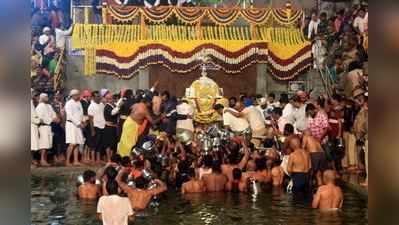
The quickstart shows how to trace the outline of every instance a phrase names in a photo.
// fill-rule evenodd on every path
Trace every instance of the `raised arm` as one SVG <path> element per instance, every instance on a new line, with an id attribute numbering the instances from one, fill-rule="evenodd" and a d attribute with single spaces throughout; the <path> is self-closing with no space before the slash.
<path id="1" fill-rule="evenodd" d="M 126 169 L 121 169 L 118 174 L 116 178 L 115 177 L 115 181 L 119 184 L 118 185 L 125 193 L 129 193 L 129 192 L 131 189 L 127 184 L 122 181 L 122 176 L 126 171 Z"/>
<path id="2" fill-rule="evenodd" d="M 167 189 L 167 187 L 165 183 L 158 179 L 154 179 L 154 181 L 160 186 L 156 188 L 155 188 L 151 190 L 150 190 L 152 195 L 157 195 L 161 193 L 166 191 Z"/>
<path id="3" fill-rule="evenodd" d="M 243 167 L 244 169 L 246 165 L 249 158 L 249 151 L 247 146 L 246 145 L 244 140 L 241 140 L 242 146 L 243 144 L 244 151 L 244 155 L 239 164 L 239 167 L 242 171 Z"/>

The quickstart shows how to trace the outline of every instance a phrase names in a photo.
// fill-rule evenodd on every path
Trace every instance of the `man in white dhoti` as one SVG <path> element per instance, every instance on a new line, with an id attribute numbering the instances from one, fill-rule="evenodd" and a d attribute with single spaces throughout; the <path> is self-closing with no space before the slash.
<path id="1" fill-rule="evenodd" d="M 31 145 L 32 161 L 32 165 L 34 166 L 38 165 L 38 163 L 36 159 L 35 161 L 34 154 L 35 152 L 39 150 L 39 135 L 38 126 L 40 122 L 40 118 L 37 116 L 35 107 L 34 106 L 33 100 L 31 100 Z"/>
<path id="2" fill-rule="evenodd" d="M 39 133 L 39 149 L 41 150 L 41 154 L 40 165 L 43 166 L 50 166 L 47 161 L 47 151 L 51 149 L 52 148 L 53 138 L 53 134 L 51 128 L 51 123 L 53 122 L 57 122 L 59 121 L 55 112 L 50 104 L 48 104 L 48 95 L 44 93 L 40 94 L 40 102 L 36 108 L 36 113 L 39 118 L 41 122 L 40 121 L 38 129 Z"/>
<path id="3" fill-rule="evenodd" d="M 84 144 L 84 139 L 82 129 L 85 125 L 83 121 L 83 109 L 80 100 L 79 90 L 74 89 L 70 91 L 71 99 L 67 102 L 65 106 L 66 120 L 65 130 L 66 136 L 66 143 L 69 144 L 67 151 L 66 166 L 70 166 L 71 164 L 70 160 L 73 152 L 74 159 L 72 165 L 78 166 L 83 165 L 79 163 L 79 152 L 77 147 Z"/>

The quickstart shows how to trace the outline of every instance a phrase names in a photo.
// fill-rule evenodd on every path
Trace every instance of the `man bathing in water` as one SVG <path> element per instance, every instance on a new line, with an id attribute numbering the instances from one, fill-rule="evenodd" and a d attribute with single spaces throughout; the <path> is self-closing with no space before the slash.
<path id="1" fill-rule="evenodd" d="M 234 168 L 232 172 L 232 176 L 233 178 L 232 182 L 228 182 L 226 186 L 226 190 L 229 191 L 237 193 L 238 192 L 247 192 L 247 184 L 248 178 L 247 176 L 243 176 L 241 169 L 237 168 Z"/>
<path id="2" fill-rule="evenodd" d="M 207 174 L 202 177 L 202 179 L 204 182 L 205 188 L 207 192 L 219 192 L 224 190 L 227 183 L 227 177 L 223 174 L 222 174 L 220 162 L 218 161 L 213 161 L 212 169 L 212 173 L 211 174 Z"/>
<path id="3" fill-rule="evenodd" d="M 119 172 L 115 180 L 116 180 L 119 186 L 127 195 L 129 199 L 134 210 L 142 210 L 146 209 L 152 198 L 157 195 L 166 191 L 167 187 L 165 183 L 158 179 L 153 180 L 159 185 L 155 188 L 151 189 L 146 189 L 147 182 L 144 177 L 141 176 L 136 178 L 134 181 L 135 183 L 135 188 L 132 188 L 122 181 L 122 175 L 127 172 L 125 169 Z"/>
<path id="4" fill-rule="evenodd" d="M 337 209 L 342 208 L 343 200 L 343 194 L 341 188 L 335 185 L 336 173 L 335 171 L 331 170 L 328 170 L 324 171 L 323 176 L 324 185 L 320 186 L 317 191 L 313 198 L 312 206 L 313 208 L 326 209 Z"/>
<path id="5" fill-rule="evenodd" d="M 294 150 L 290 155 L 288 162 L 288 171 L 290 174 L 293 181 L 293 192 L 306 192 L 308 188 L 309 184 L 308 175 L 309 177 L 309 171 L 311 168 L 311 162 L 309 154 L 304 149 L 300 148 L 300 139 L 297 137 L 293 137 L 289 142 L 290 148 Z"/>
<path id="6" fill-rule="evenodd" d="M 303 137 L 302 142 L 302 148 L 303 148 L 309 153 L 311 161 L 312 168 L 311 171 L 311 175 L 312 179 L 315 175 L 317 180 L 317 185 L 320 186 L 322 185 L 322 174 L 323 172 L 326 168 L 327 164 L 325 155 L 324 151 L 323 151 L 319 141 L 312 136 L 309 130 L 306 130 Z"/>
<path id="7" fill-rule="evenodd" d="M 95 199 L 101 195 L 101 193 L 100 189 L 98 185 L 96 185 L 96 174 L 94 171 L 90 170 L 86 170 L 83 174 L 83 177 L 84 183 L 79 186 L 78 190 L 78 194 L 80 199 Z"/>
<path id="8" fill-rule="evenodd" d="M 278 164 L 275 162 L 273 162 L 272 166 L 271 175 L 272 185 L 275 187 L 281 187 L 283 183 L 284 177 L 284 171 L 282 167 Z"/>
<path id="9" fill-rule="evenodd" d="M 194 168 L 190 168 L 188 172 L 189 178 L 190 180 L 182 184 L 181 192 L 184 194 L 187 193 L 196 193 L 205 192 L 205 185 L 203 181 L 199 179 L 196 178 L 195 174 L 195 170 Z"/>
<path id="10" fill-rule="evenodd" d="M 249 158 L 249 151 L 247 146 L 246 146 L 244 138 L 240 137 L 239 141 L 242 145 L 244 149 L 244 155 L 240 162 L 238 162 L 238 144 L 234 142 L 230 144 L 229 148 L 231 152 L 229 156 L 229 162 L 228 164 L 224 164 L 221 166 L 222 172 L 228 179 L 228 183 L 231 183 L 233 180 L 233 174 L 232 172 L 234 168 L 239 168 L 240 170 L 244 169 L 247 162 Z"/>

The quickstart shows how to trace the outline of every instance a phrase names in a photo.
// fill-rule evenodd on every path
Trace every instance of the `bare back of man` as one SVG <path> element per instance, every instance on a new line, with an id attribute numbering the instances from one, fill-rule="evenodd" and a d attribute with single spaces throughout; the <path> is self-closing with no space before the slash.
<path id="1" fill-rule="evenodd" d="M 313 208 L 326 209 L 338 209 L 342 207 L 343 201 L 343 196 L 341 188 L 335 185 L 335 181 L 336 175 L 335 171 L 330 170 L 326 170 L 323 175 L 323 178 L 325 185 L 320 186 L 315 194 L 313 199 L 312 206 Z"/>
<path id="2" fill-rule="evenodd" d="M 284 172 L 281 166 L 276 166 L 272 168 L 271 173 L 272 185 L 275 186 L 281 186 L 283 183 L 284 176 Z"/>
<path id="3" fill-rule="evenodd" d="M 202 177 L 202 178 L 204 182 L 205 188 L 207 192 L 219 192 L 224 190 L 228 179 L 225 175 L 220 173 L 220 174 L 213 173 L 211 174 L 207 174 Z"/>
<path id="4" fill-rule="evenodd" d="M 100 188 L 95 184 L 87 183 L 83 183 L 85 184 L 80 185 L 78 190 L 79 198 L 82 199 L 95 199 L 100 196 Z"/>
<path id="5" fill-rule="evenodd" d="M 293 181 L 293 192 L 306 192 L 309 186 L 309 171 L 311 167 L 311 163 L 309 153 L 304 150 L 305 149 L 300 148 L 300 139 L 295 137 L 290 140 L 290 148 L 295 150 L 290 155 L 288 162 L 288 171 Z"/>
<path id="6" fill-rule="evenodd" d="M 203 181 L 201 180 L 191 180 L 187 182 L 185 182 L 182 186 L 182 193 L 200 193 L 205 191 L 205 185 Z"/>
<path id="7" fill-rule="evenodd" d="M 318 186 L 322 185 L 322 172 L 326 169 L 327 165 L 326 157 L 321 145 L 319 141 L 312 136 L 311 135 L 309 131 L 308 130 L 304 132 L 304 134 L 302 146 L 310 154 L 312 169 L 312 178 L 316 177 Z"/>
<path id="8" fill-rule="evenodd" d="M 136 210 L 144 210 L 148 205 L 152 199 L 154 195 L 150 190 L 132 189 L 127 193 L 133 209 Z"/>

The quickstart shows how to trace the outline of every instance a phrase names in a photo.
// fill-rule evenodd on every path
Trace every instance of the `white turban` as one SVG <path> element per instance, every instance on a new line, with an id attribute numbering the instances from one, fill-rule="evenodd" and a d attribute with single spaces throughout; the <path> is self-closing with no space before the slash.
<path id="1" fill-rule="evenodd" d="M 79 93 L 79 90 L 75 89 L 72 89 L 70 92 L 69 96 L 70 94 L 70 96 L 79 95 L 80 91 Z"/>
<path id="2" fill-rule="evenodd" d="M 39 97 L 41 101 L 49 97 L 48 96 L 46 93 L 41 93 L 39 96 Z"/>
<path id="3" fill-rule="evenodd" d="M 43 33 L 51 31 L 52 30 L 48 27 L 44 27 L 43 29 Z"/>

